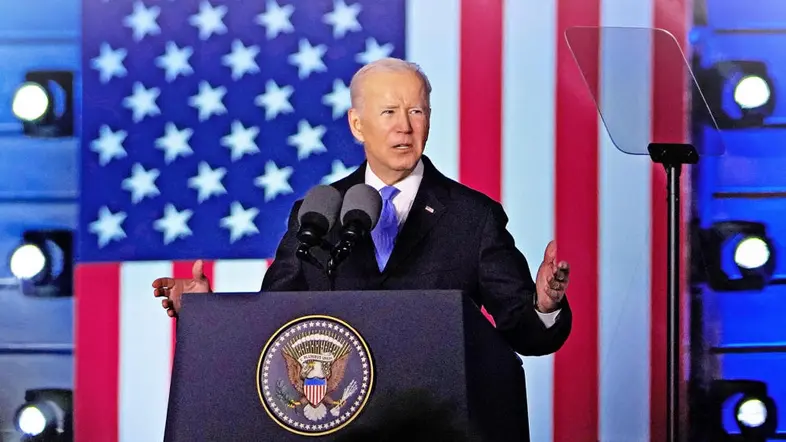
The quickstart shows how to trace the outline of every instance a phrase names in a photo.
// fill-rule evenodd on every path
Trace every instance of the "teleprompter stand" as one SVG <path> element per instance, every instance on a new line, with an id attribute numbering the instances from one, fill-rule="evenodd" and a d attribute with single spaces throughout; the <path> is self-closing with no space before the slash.
<path id="1" fill-rule="evenodd" d="M 680 237 L 681 233 L 680 224 L 681 217 L 680 198 L 680 180 L 683 164 L 698 164 L 699 156 L 695 146 L 688 144 L 656 143 L 650 143 L 648 149 L 651 158 L 653 162 L 664 166 L 667 178 L 667 280 L 667 383 L 667 433 L 668 441 L 675 442 L 679 439 L 678 425 L 679 411 L 679 368 L 680 354 L 679 350 L 680 334 L 680 285 L 679 281 L 680 269 Z"/>
<path id="2" fill-rule="evenodd" d="M 655 86 L 658 92 L 693 97 L 691 105 L 693 117 L 703 120 L 705 132 L 719 132 L 716 121 L 692 73 L 689 65 L 675 37 L 666 30 L 649 28 L 576 26 L 565 30 L 566 41 L 594 101 L 611 141 L 618 150 L 629 155 L 648 155 L 653 163 L 662 164 L 667 174 L 667 247 L 666 384 L 666 435 L 669 442 L 680 441 L 679 423 L 680 347 L 680 236 L 681 232 L 680 201 L 680 181 L 683 165 L 697 164 L 700 156 L 721 155 L 724 151 L 720 137 L 712 137 L 714 142 L 703 143 L 699 148 L 683 142 L 686 137 L 682 109 L 669 109 L 664 113 L 654 113 L 649 101 Z"/>

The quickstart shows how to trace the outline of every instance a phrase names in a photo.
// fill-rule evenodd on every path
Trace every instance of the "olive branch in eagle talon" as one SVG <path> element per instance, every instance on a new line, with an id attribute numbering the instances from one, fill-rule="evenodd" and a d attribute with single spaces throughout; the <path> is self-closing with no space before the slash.
<path id="1" fill-rule="evenodd" d="M 294 398 L 288 394 L 284 380 L 278 380 L 276 384 L 276 395 L 277 399 L 281 402 L 283 406 L 290 408 L 295 408 L 298 402 L 294 400 Z M 295 409 L 296 414 L 299 410 Z"/>

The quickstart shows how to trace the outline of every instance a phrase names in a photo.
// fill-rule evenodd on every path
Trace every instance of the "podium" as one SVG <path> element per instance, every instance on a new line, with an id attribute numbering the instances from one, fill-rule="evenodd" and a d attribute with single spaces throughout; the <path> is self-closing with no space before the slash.
<path id="1" fill-rule="evenodd" d="M 425 391 L 438 400 L 451 406 L 459 429 L 484 441 L 529 441 L 525 381 L 521 361 L 468 297 L 457 291 L 338 291 L 330 292 L 275 292 L 244 294 L 185 294 L 177 326 L 177 337 L 164 441 L 336 441 L 354 430 L 370 428 L 383 419 L 388 400 L 408 391 Z"/>

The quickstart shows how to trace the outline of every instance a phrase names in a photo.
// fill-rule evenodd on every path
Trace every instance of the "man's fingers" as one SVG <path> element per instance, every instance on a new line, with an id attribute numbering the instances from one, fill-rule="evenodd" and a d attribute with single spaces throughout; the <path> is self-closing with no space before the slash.
<path id="1" fill-rule="evenodd" d="M 568 264 L 562 261 L 556 268 L 553 273 L 554 277 L 557 281 L 567 281 L 570 271 Z"/>
<path id="2" fill-rule="evenodd" d="M 168 289 L 163 287 L 160 287 L 153 290 L 155 298 L 156 297 L 167 297 L 169 296 L 168 291 Z"/>
<path id="3" fill-rule="evenodd" d="M 561 282 L 555 279 L 548 283 L 548 288 L 552 290 L 556 290 L 561 291 L 565 289 L 567 285 L 567 283 L 565 282 Z"/>
<path id="4" fill-rule="evenodd" d="M 159 278 L 153 281 L 152 286 L 154 288 L 172 287 L 175 283 L 176 281 L 172 278 L 166 277 L 168 278 Z"/>

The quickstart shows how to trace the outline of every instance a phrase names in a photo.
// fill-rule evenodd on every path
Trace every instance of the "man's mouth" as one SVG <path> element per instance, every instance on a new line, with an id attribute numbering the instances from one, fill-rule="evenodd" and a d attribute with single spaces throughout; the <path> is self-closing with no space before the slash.
<path id="1" fill-rule="evenodd" d="M 412 147 L 412 145 L 410 144 L 399 144 L 392 146 L 397 149 L 407 149 Z"/>

